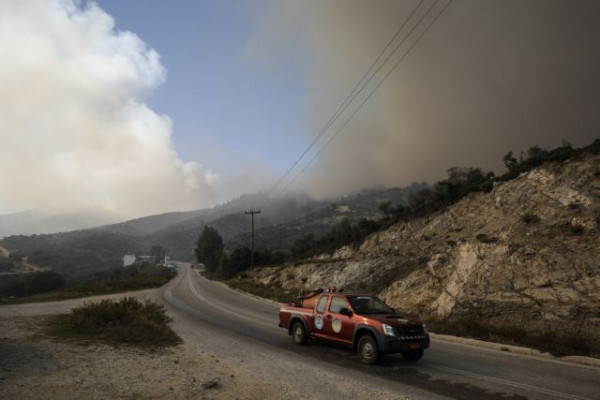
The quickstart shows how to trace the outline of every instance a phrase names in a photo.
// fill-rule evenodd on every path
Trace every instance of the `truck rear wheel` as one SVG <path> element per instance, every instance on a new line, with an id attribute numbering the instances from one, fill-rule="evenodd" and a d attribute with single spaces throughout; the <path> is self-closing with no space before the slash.
<path id="1" fill-rule="evenodd" d="M 292 338 L 295 344 L 302 345 L 306 344 L 308 340 L 308 335 L 307 337 L 306 331 L 303 324 L 300 322 L 295 322 L 292 327 L 291 334 L 292 332 Z"/>
<path id="2" fill-rule="evenodd" d="M 402 355 L 405 360 L 414 362 L 419 360 L 423 357 L 424 352 L 421 348 L 421 350 L 417 350 L 401 352 Z"/>
<path id="3" fill-rule="evenodd" d="M 379 358 L 379 350 L 376 341 L 370 334 L 366 334 L 359 339 L 357 349 L 358 347 L 358 353 L 360 357 L 362 362 L 368 364 L 372 365 L 377 363 Z"/>

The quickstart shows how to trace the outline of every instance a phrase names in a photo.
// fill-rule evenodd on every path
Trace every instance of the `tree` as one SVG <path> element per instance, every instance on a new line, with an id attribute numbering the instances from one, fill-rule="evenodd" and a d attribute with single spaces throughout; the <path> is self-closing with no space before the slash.
<path id="1" fill-rule="evenodd" d="M 391 213 L 391 201 L 385 201 L 381 203 L 380 203 L 378 207 L 379 211 L 380 211 L 385 214 L 386 217 L 389 217 Z"/>
<path id="2" fill-rule="evenodd" d="M 14 267 L 14 263 L 8 259 L 6 258 L 0 257 L 0 272 L 6 272 L 11 271 Z"/>
<path id="3" fill-rule="evenodd" d="M 514 170 L 517 166 L 518 162 L 517 159 L 513 156 L 513 152 L 509 151 L 502 159 L 506 167 L 509 171 Z"/>
<path id="4" fill-rule="evenodd" d="M 209 226 L 205 226 L 196 243 L 195 250 L 195 255 L 198 262 L 204 264 L 207 271 L 210 274 L 214 273 L 218 266 L 223 253 L 223 240 L 217 230 Z"/>
<path id="5" fill-rule="evenodd" d="M 308 253 L 314 248 L 316 243 L 315 239 L 314 234 L 308 233 L 295 241 L 292 247 L 291 252 L 294 256 L 299 257 L 303 256 Z"/>
<path id="6" fill-rule="evenodd" d="M 242 247 L 234 250 L 228 258 L 224 261 L 222 266 L 223 274 L 223 278 L 227 279 L 242 271 L 247 270 L 250 266 L 251 254 L 251 250 L 246 247 Z"/>
<path id="7" fill-rule="evenodd" d="M 10 261 L 16 264 L 20 264 L 22 262 L 23 258 L 22 254 L 18 252 L 10 252 L 8 257 Z"/>
<path id="8" fill-rule="evenodd" d="M 63 288 L 65 285 L 65 281 L 63 277 L 59 274 L 53 271 L 43 271 L 41 272 L 36 272 L 28 275 L 25 281 L 25 290 L 27 295 L 32 295 L 34 294 L 46 292 Z"/>

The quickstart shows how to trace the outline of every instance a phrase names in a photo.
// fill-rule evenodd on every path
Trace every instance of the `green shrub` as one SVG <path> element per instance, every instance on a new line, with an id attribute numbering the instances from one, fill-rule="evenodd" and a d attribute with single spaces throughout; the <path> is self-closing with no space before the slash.
<path id="1" fill-rule="evenodd" d="M 574 235 L 581 235 L 585 232 L 585 228 L 583 226 L 576 224 L 572 224 L 570 227 L 570 233 Z"/>
<path id="2" fill-rule="evenodd" d="M 122 291 L 129 291 L 162 286 L 171 280 L 178 273 L 174 269 L 161 266 L 156 266 L 145 264 L 137 266 L 121 267 L 98 273 L 92 277 L 75 284 L 70 288 L 74 291 L 84 293 L 94 293 L 98 294 L 103 293 L 112 293 Z"/>
<path id="3" fill-rule="evenodd" d="M 181 339 L 167 326 L 170 321 L 163 306 L 147 301 L 143 303 L 133 297 L 125 297 L 117 301 L 105 300 L 94 303 L 87 303 L 80 307 L 73 309 L 71 313 L 51 317 L 48 321 L 47 332 L 54 337 L 98 341 L 114 344 L 126 343 L 140 346 L 153 347 L 161 347 L 180 343 Z"/>
<path id="4" fill-rule="evenodd" d="M 14 267 L 14 263 L 9 259 L 8 258 L 0 257 L 0 272 L 7 272 L 11 271 Z"/>
<path id="5" fill-rule="evenodd" d="M 452 317 L 447 319 L 427 321 L 428 327 L 434 332 L 475 338 L 503 343 L 530 347 L 551 353 L 557 356 L 576 355 L 596 356 L 600 355 L 600 329 L 596 326 L 579 321 L 531 321 L 527 324 L 520 321 L 494 321 L 476 316 L 471 316 Z"/>
<path id="6" fill-rule="evenodd" d="M 237 279 L 233 279 L 226 282 L 231 287 L 262 297 L 285 303 L 297 301 L 298 297 L 296 294 L 293 294 L 288 291 L 274 285 L 270 286 L 265 285 L 249 281 L 242 281 Z"/>
<path id="7" fill-rule="evenodd" d="M 477 234 L 476 238 L 479 242 L 488 244 L 492 243 L 496 243 L 498 242 L 498 238 L 486 235 L 487 234 L 479 233 L 481 234 Z"/>
<path id="8" fill-rule="evenodd" d="M 32 273 L 13 275 L 4 277 L 0 283 L 0 296 L 11 296 L 18 297 L 29 296 L 54 291 L 63 288 L 65 284 L 65 281 L 61 275 L 52 271 L 41 271 Z"/>
<path id="9" fill-rule="evenodd" d="M 538 215 L 531 213 L 527 213 L 523 215 L 522 214 L 521 219 L 522 221 L 527 224 L 532 224 L 539 223 L 540 221 L 540 219 Z"/>

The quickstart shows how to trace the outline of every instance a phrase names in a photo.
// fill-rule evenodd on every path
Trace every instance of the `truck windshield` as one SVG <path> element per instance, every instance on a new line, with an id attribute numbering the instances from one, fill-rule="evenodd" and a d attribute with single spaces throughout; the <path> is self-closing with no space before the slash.
<path id="1" fill-rule="evenodd" d="M 394 310 L 377 297 L 367 296 L 358 296 L 354 297 L 348 297 L 349 300 L 354 310 L 358 314 L 389 314 L 394 313 Z"/>

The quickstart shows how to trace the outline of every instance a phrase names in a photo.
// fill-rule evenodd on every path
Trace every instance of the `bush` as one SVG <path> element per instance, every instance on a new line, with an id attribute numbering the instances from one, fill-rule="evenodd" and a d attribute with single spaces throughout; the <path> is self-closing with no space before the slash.
<path id="1" fill-rule="evenodd" d="M 63 288 L 65 284 L 65 281 L 61 275 L 52 271 L 44 271 L 38 272 L 16 275 L 4 277 L 0 284 L 0 296 L 9 296 L 20 297 L 34 295 L 54 291 Z"/>
<path id="2" fill-rule="evenodd" d="M 7 272 L 11 271 L 14 267 L 14 263 L 10 260 L 2 257 L 1 259 L 0 257 L 0 272 Z"/>
<path id="3" fill-rule="evenodd" d="M 576 224 L 572 224 L 570 227 L 570 232 L 571 234 L 579 236 L 579 235 L 583 235 L 585 231 L 585 229 L 583 226 Z"/>
<path id="4" fill-rule="evenodd" d="M 87 303 L 80 307 L 73 309 L 71 313 L 52 317 L 48 320 L 47 331 L 51 336 L 66 338 L 77 338 L 87 340 L 100 341 L 112 344 L 126 343 L 140 346 L 161 347 L 180 343 L 181 339 L 167 326 L 171 319 L 166 315 L 166 311 L 163 306 L 147 301 L 143 303 L 133 297 L 125 297 L 117 301 L 105 300 L 95 303 Z"/>
<path id="5" fill-rule="evenodd" d="M 176 270 L 161 266 L 154 266 L 146 264 L 121 267 L 97 273 L 90 278 L 78 282 L 71 287 L 71 290 L 88 294 L 93 293 L 106 293 L 135 290 L 162 286 L 168 282 L 177 274 Z"/>
<path id="6" fill-rule="evenodd" d="M 279 287 L 265 285 L 249 281 L 244 281 L 237 279 L 227 280 L 227 284 L 232 287 L 261 297 L 270 299 L 281 302 L 287 303 L 297 301 L 298 296 L 287 291 Z"/>
<path id="7" fill-rule="evenodd" d="M 526 346 L 549 352 L 557 356 L 574 355 L 599 356 L 600 352 L 600 329 L 580 321 L 546 321 L 542 320 L 525 323 L 521 321 L 495 321 L 470 315 L 470 316 L 454 317 L 442 320 L 436 320 L 428 321 L 428 327 L 437 333 L 442 333 L 463 336 L 509 344 Z"/>
<path id="8" fill-rule="evenodd" d="M 538 215 L 531 213 L 527 213 L 523 215 L 522 214 L 521 219 L 522 221 L 527 224 L 534 224 L 540 222 L 540 219 Z"/>
<path id="9" fill-rule="evenodd" d="M 478 242 L 489 244 L 498 242 L 498 238 L 486 235 L 487 234 L 479 233 L 481 234 L 477 234 L 476 238 Z"/>

